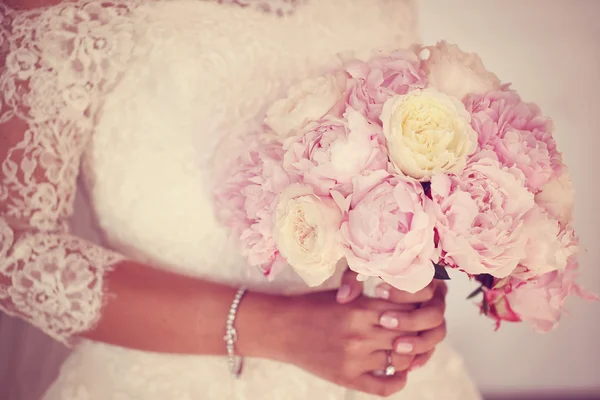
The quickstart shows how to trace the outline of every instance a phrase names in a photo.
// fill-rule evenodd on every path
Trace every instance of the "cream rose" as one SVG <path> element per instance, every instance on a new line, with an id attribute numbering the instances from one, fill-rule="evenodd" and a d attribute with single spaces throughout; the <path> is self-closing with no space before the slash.
<path id="1" fill-rule="evenodd" d="M 477 135 L 470 125 L 470 115 L 460 101 L 443 93 L 430 89 L 421 90 L 417 89 L 406 94 L 393 97 L 384 104 L 381 119 L 387 143 L 390 160 L 398 172 L 422 181 L 429 181 L 432 175 L 441 172 L 458 174 L 465 168 L 467 157 L 475 151 L 477 144 Z"/>
<path id="2" fill-rule="evenodd" d="M 283 137 L 287 137 L 292 132 L 303 127 L 306 123 L 319 119 L 332 109 L 337 102 L 341 99 L 344 89 L 344 83 L 341 77 L 333 75 L 328 75 L 317 78 L 306 80 L 297 85 L 290 88 L 286 98 L 276 101 L 268 110 L 264 121 L 274 132 Z"/>
<path id="3" fill-rule="evenodd" d="M 429 58 L 423 62 L 424 68 L 428 74 L 429 83 L 438 90 L 462 100 L 467 95 L 473 93 L 479 94 L 500 88 L 501 83 L 496 75 L 486 70 L 479 56 L 475 54 L 463 52 L 459 47 L 443 42 L 439 42 L 436 46 L 426 47 L 429 51 Z"/>
<path id="4" fill-rule="evenodd" d="M 339 231 L 341 220 L 341 211 L 330 198 L 323 198 L 315 195 L 312 187 L 304 184 L 292 184 L 284 189 L 277 199 L 273 237 L 280 253 L 304 281 L 310 286 L 318 286 L 335 273 L 337 263 L 342 257 L 342 250 L 339 235 Z"/>

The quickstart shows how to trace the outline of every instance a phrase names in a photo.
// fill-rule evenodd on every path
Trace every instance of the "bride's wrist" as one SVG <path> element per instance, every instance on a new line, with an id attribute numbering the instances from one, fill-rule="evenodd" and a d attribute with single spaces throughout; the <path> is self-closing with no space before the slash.
<path id="1" fill-rule="evenodd" d="M 249 291 L 245 295 L 239 306 L 235 323 L 238 336 L 236 346 L 236 353 L 242 356 L 281 360 L 286 333 L 285 312 L 286 305 L 289 301 L 288 297 L 258 293 Z"/>

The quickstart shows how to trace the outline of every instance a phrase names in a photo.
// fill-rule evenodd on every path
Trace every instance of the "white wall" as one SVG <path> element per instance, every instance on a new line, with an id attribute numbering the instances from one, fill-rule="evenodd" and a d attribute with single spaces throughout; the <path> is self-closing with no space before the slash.
<path id="1" fill-rule="evenodd" d="M 525 99 L 536 103 L 555 120 L 557 141 L 573 174 L 576 191 L 576 227 L 588 252 L 582 256 L 582 283 L 600 294 L 600 214 L 598 210 L 600 177 L 600 0 L 422 0 L 420 4 L 423 43 L 432 43 L 442 38 L 480 54 L 488 68 L 494 71 L 502 80 L 512 82 Z M 588 304 L 579 300 L 569 301 L 570 317 L 565 317 L 559 329 L 546 335 L 535 334 L 527 326 L 505 325 L 499 332 L 493 332 L 492 325 L 486 318 L 480 317 L 464 298 L 472 286 L 464 281 L 451 283 L 451 298 L 449 308 L 450 339 L 462 352 L 480 387 L 488 393 L 561 389 L 577 389 L 600 393 L 600 303 Z"/>

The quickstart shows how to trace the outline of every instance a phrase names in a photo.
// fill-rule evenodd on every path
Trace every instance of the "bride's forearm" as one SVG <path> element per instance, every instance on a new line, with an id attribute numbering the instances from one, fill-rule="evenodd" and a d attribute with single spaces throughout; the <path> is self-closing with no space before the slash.
<path id="1" fill-rule="evenodd" d="M 107 275 L 107 300 L 100 320 L 96 327 L 82 336 L 89 339 L 140 350 L 156 352 L 187 354 L 226 355 L 224 339 L 226 318 L 236 292 L 235 288 L 175 274 L 132 262 L 123 262 Z M 276 330 L 278 315 L 277 308 L 283 298 L 250 292 L 244 297 L 239 307 L 235 325 L 240 334 L 236 346 L 241 355 L 272 358 L 277 338 Z M 272 327 L 266 331 L 265 326 Z"/>

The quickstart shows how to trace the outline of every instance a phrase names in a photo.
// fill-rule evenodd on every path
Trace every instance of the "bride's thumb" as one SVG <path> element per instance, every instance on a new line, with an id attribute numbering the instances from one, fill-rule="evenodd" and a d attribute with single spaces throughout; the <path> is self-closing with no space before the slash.
<path id="1" fill-rule="evenodd" d="M 346 304 L 356 299 L 362 294 L 363 290 L 363 283 L 357 280 L 357 274 L 353 271 L 348 268 L 343 274 L 340 288 L 338 290 L 336 298 L 337 302 L 341 304 Z"/>

